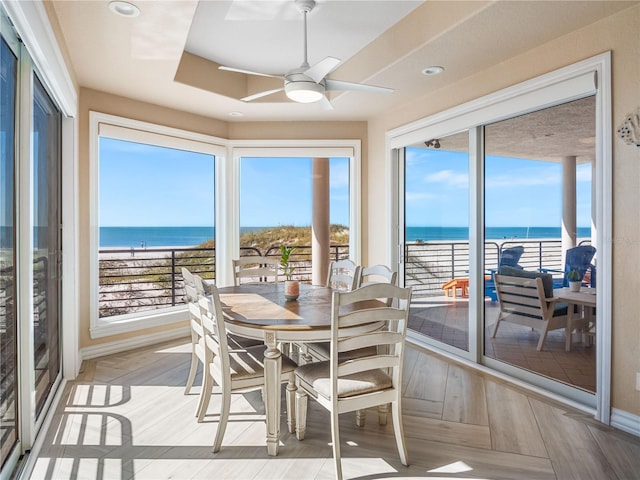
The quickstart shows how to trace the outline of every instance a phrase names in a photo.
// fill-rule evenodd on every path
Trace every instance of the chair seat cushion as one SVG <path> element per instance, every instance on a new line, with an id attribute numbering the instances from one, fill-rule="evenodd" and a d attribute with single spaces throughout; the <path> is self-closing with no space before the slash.
<path id="1" fill-rule="evenodd" d="M 229 358 L 232 379 L 245 379 L 262 377 L 264 374 L 264 353 L 267 346 L 261 345 L 238 350 L 229 350 Z M 297 365 L 290 359 L 284 355 L 281 357 L 282 363 L 282 373 L 288 373 L 294 370 Z M 219 374 L 220 370 L 220 359 L 215 357 L 213 363 L 213 367 Z"/>
<path id="2" fill-rule="evenodd" d="M 384 390 L 392 387 L 392 379 L 386 372 L 381 369 L 376 369 L 339 378 L 337 388 L 339 398 L 345 398 L 356 395 Z M 330 361 L 325 361 L 298 366 L 295 370 L 296 376 L 303 382 L 312 388 L 320 395 L 328 399 L 330 398 L 331 384 L 329 376 L 330 366 Z"/>

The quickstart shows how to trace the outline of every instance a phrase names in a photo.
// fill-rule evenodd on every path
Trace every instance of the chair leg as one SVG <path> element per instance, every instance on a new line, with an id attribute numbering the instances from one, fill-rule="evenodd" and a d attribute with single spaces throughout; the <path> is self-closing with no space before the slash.
<path id="1" fill-rule="evenodd" d="M 360 409 L 356 411 L 356 425 L 361 428 L 365 426 L 366 414 L 366 409 Z"/>
<path id="2" fill-rule="evenodd" d="M 307 407 L 308 399 L 306 392 L 298 387 L 295 393 L 295 423 L 296 437 L 299 441 L 304 440 L 306 428 L 307 411 Z"/>
<path id="3" fill-rule="evenodd" d="M 341 455 L 340 449 L 339 428 L 339 415 L 335 410 L 331 412 L 331 425 L 333 449 L 333 454 L 337 480 L 342 480 Z"/>
<path id="4" fill-rule="evenodd" d="M 547 334 L 549 325 L 549 322 L 546 322 L 541 332 L 540 338 L 536 349 L 538 351 L 542 351 L 543 345 L 546 339 Z"/>
<path id="5" fill-rule="evenodd" d="M 226 428 L 228 422 L 230 407 L 231 398 L 231 394 L 230 390 L 222 386 L 221 405 L 219 421 L 214 441 L 213 448 L 213 453 L 219 452 L 221 445 L 222 441 Z"/>
<path id="6" fill-rule="evenodd" d="M 296 413 L 295 396 L 297 388 L 295 384 L 295 376 L 292 371 L 289 376 L 288 382 L 286 388 L 286 397 L 287 419 L 288 429 L 289 433 L 295 433 L 296 429 Z"/>
<path id="7" fill-rule="evenodd" d="M 189 394 L 194 382 L 197 371 L 199 360 L 195 352 L 195 346 L 196 345 L 192 344 L 192 352 L 190 368 L 185 388 L 184 394 L 187 395 Z"/>
<path id="8" fill-rule="evenodd" d="M 387 418 L 389 410 L 389 404 L 385 404 L 383 405 L 379 405 L 378 408 L 378 419 L 379 425 L 386 425 L 387 423 Z"/>
<path id="9" fill-rule="evenodd" d="M 402 414 L 401 409 L 400 400 L 391 403 L 392 418 L 395 436 L 398 450 L 402 465 L 408 466 L 408 456 L 405 443 L 404 436 L 403 426 L 402 421 Z"/>
<path id="10" fill-rule="evenodd" d="M 501 315 L 499 313 L 498 319 L 497 319 L 492 333 L 491 338 L 495 338 L 497 333 L 498 329 L 501 319 Z"/>
<path id="11" fill-rule="evenodd" d="M 212 394 L 213 382 L 208 372 L 204 371 L 203 374 L 203 379 L 198 406 L 196 412 L 197 420 L 199 423 L 203 421 L 207 411 Z"/>

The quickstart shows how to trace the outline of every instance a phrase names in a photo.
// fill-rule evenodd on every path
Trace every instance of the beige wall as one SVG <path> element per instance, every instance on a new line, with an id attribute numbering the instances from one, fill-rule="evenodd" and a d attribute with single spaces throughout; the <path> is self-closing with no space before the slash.
<path id="1" fill-rule="evenodd" d="M 613 110 L 613 132 L 625 116 L 640 105 L 640 7 L 636 6 L 476 74 L 457 83 L 414 100 L 369 121 L 369 194 L 365 199 L 370 211 L 377 211 L 380 221 L 368 222 L 368 230 L 363 232 L 364 238 L 373 239 L 368 246 L 368 255 L 362 259 L 369 263 L 385 262 L 388 247 L 387 220 L 383 218 L 389 199 L 379 193 L 386 191 L 385 167 L 385 133 L 389 130 L 559 68 L 607 51 L 612 50 Z M 640 149 L 613 139 L 613 296 L 612 329 L 613 333 L 612 358 L 612 407 L 640 416 L 640 392 L 635 391 L 635 374 L 640 371 L 640 323 L 637 318 L 640 307 L 640 279 L 632 266 L 640 266 L 640 218 L 638 197 L 640 190 Z"/>
<path id="2" fill-rule="evenodd" d="M 153 333 L 178 327 L 184 325 L 174 325 L 144 330 L 138 332 L 107 337 L 92 340 L 89 335 L 90 315 L 90 286 L 89 197 L 89 111 L 95 111 L 228 139 L 281 139 L 285 138 L 290 139 L 356 139 L 361 141 L 363 147 L 362 157 L 365 164 L 367 141 L 367 124 L 363 122 L 263 122 L 229 123 L 141 102 L 89 89 L 81 88 L 79 99 L 79 173 L 79 261 L 79 344 L 80 348 Z"/>

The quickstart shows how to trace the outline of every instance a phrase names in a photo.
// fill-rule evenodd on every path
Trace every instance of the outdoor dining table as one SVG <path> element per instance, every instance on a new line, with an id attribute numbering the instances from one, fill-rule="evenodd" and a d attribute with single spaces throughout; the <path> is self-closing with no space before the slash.
<path id="1" fill-rule="evenodd" d="M 248 338 L 263 340 L 267 348 L 264 355 L 266 431 L 267 450 L 269 455 L 278 455 L 280 432 L 280 416 L 281 354 L 279 343 L 293 342 L 298 343 L 331 341 L 331 310 L 333 289 L 301 284 L 298 300 L 288 301 L 284 298 L 284 282 L 240 285 L 220 288 L 219 293 L 226 326 L 228 332 Z M 372 324 L 349 329 L 341 329 L 345 336 L 356 335 L 379 328 L 379 323 Z M 371 305 L 358 304 L 358 308 L 380 306 L 382 302 L 370 301 Z M 292 434 L 296 426 L 290 424 L 289 429 Z"/>
<path id="2" fill-rule="evenodd" d="M 593 319 L 591 313 L 592 309 L 596 307 L 596 288 L 581 287 L 580 292 L 574 292 L 566 287 L 553 290 L 555 301 L 567 303 L 567 321 L 565 349 L 568 353 L 571 349 L 571 336 L 574 329 L 582 327 L 583 334 L 588 333 L 589 324 Z M 584 314 L 582 319 L 578 320 L 574 320 L 576 306 L 584 307 Z"/>

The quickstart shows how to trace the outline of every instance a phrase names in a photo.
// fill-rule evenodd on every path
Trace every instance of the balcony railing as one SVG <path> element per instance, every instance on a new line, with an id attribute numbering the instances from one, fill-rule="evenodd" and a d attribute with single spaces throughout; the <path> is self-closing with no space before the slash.
<path id="1" fill-rule="evenodd" d="M 100 249 L 99 309 L 101 317 L 106 317 L 184 304 L 184 290 L 181 268 L 186 267 L 207 279 L 215 280 L 215 248 L 134 248 L 130 249 Z M 405 285 L 413 287 L 414 297 L 442 295 L 441 286 L 452 278 L 469 277 L 469 246 L 467 242 L 421 242 L 408 244 L 405 248 Z M 495 242 L 485 242 L 485 268 L 487 272 L 497 268 L 501 249 L 522 245 L 525 249 L 519 264 L 528 270 L 551 269 L 560 270 L 562 266 L 562 255 L 561 240 L 550 239 Z M 294 278 L 309 284 L 312 276 L 311 246 L 297 246 L 289 261 L 295 267 Z M 241 247 L 241 256 L 262 255 L 280 257 L 279 246 L 272 246 L 263 253 L 255 247 Z M 332 261 L 349 257 L 349 245 L 335 245 L 330 247 Z"/>
<path id="2" fill-rule="evenodd" d="M 185 267 L 206 279 L 215 280 L 215 248 L 197 248 L 151 248 L 105 249 L 99 250 L 99 314 L 101 318 L 173 306 L 184 303 L 184 285 L 180 268 Z M 304 282 L 311 282 L 311 246 L 297 246 L 289 261 L 295 267 L 294 278 Z M 331 259 L 349 258 L 349 245 L 332 245 L 331 250 Z M 241 256 L 259 255 L 263 254 L 259 249 L 252 247 L 241 247 Z M 280 256 L 279 246 L 271 246 L 263 255 L 269 256 Z"/>
<path id="3" fill-rule="evenodd" d="M 442 295 L 441 286 L 452 278 L 469 277 L 469 242 L 435 242 L 426 242 L 410 243 L 405 246 L 405 285 L 413 287 L 413 297 Z M 486 272 L 497 269 L 501 250 L 518 245 L 524 246 L 524 252 L 518 263 L 526 270 L 539 270 L 543 268 L 558 270 L 562 269 L 562 246 L 560 240 L 550 239 L 546 240 L 529 240 L 497 242 L 485 242 L 485 263 L 484 267 Z"/>

